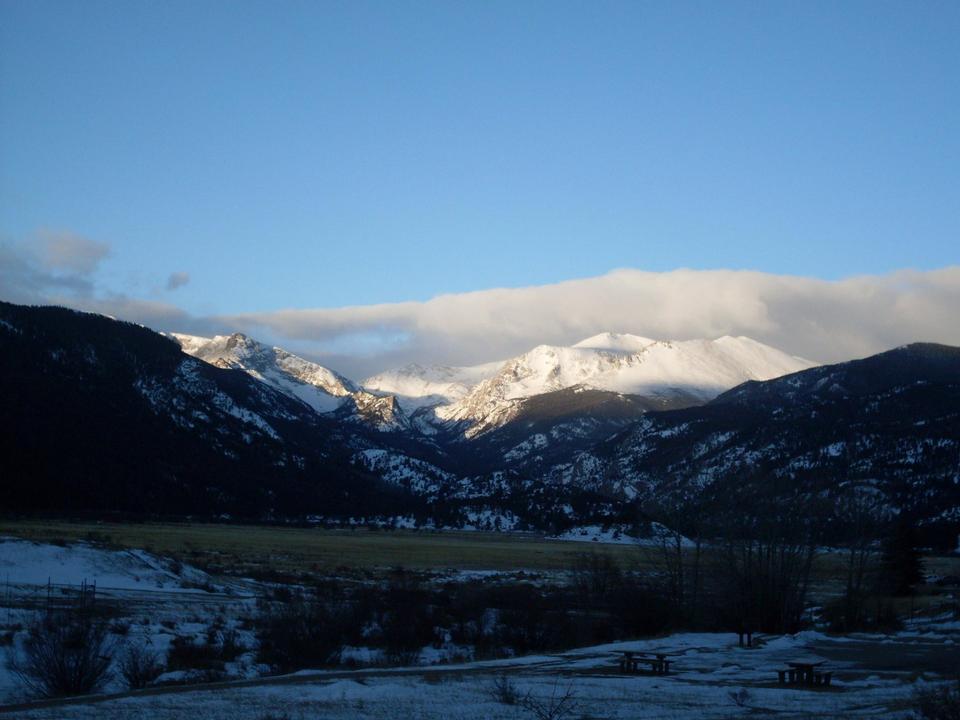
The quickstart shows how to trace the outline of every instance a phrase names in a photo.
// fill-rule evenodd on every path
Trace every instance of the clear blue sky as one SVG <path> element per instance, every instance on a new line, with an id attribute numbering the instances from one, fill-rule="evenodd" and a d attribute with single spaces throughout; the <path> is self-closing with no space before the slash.
<path id="1" fill-rule="evenodd" d="M 175 270 L 190 273 L 190 283 L 161 297 L 197 313 L 336 306 L 428 298 L 439 293 L 542 283 L 599 274 L 614 268 L 744 268 L 831 278 L 911 267 L 925 269 L 960 263 L 960 2 L 342 2 L 185 2 L 1 0 L 0 5 L 0 233 L 7 241 L 29 243 L 39 229 L 68 231 L 111 245 L 98 281 L 113 291 L 147 297 Z"/>

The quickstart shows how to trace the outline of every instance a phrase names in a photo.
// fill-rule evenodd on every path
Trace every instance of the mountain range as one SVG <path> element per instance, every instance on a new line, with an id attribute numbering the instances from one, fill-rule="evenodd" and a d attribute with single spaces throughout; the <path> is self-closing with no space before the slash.
<path id="1" fill-rule="evenodd" d="M 0 384 L 3 400 L 1 452 L 9 479 L 0 492 L 5 507 L 22 510 L 114 512 L 269 518 L 406 516 L 434 525 L 555 530 L 588 523 L 629 522 L 644 513 L 644 505 L 666 494 L 749 506 L 753 502 L 806 495 L 828 497 L 852 486 L 870 487 L 897 511 L 909 512 L 945 539 L 960 519 L 960 349 L 918 344 L 838 365 L 821 366 L 744 337 L 664 342 L 627 334 L 602 333 L 567 347 L 542 345 L 514 358 L 469 367 L 409 366 L 355 382 L 312 361 L 239 334 L 209 338 L 154 332 L 140 326 L 60 308 L 33 308 L 0 303 Z"/>
<path id="2" fill-rule="evenodd" d="M 355 383 L 330 370 L 276 347 L 267 347 L 242 334 L 207 338 L 171 333 L 185 352 L 218 367 L 240 369 L 319 412 L 364 422 L 381 431 L 403 431 L 426 436 L 443 435 L 446 440 L 469 440 L 497 430 L 524 415 L 533 399 L 562 391 L 589 392 L 593 406 L 601 393 L 606 401 L 634 409 L 636 415 L 648 410 L 704 404 L 723 391 L 748 380 L 764 380 L 816 365 L 745 337 L 675 342 L 657 341 L 629 334 L 602 333 L 569 347 L 540 345 L 517 357 L 468 367 L 411 365 L 376 375 Z M 571 411 L 579 404 L 565 403 Z"/>

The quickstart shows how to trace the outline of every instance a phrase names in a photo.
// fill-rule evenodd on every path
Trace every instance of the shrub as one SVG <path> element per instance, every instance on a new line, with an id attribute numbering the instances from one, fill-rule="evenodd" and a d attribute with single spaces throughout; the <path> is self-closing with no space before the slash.
<path id="1" fill-rule="evenodd" d="M 219 648 L 219 652 L 222 659 L 228 662 L 234 660 L 246 651 L 246 647 L 240 642 L 240 638 L 236 630 L 232 630 L 217 631 L 216 638 L 216 642 Z"/>
<path id="2" fill-rule="evenodd" d="M 129 632 L 130 628 L 130 623 L 128 622 L 116 621 L 111 624 L 109 628 L 110 632 L 116 635 L 126 636 Z"/>
<path id="3" fill-rule="evenodd" d="M 429 593 L 422 588 L 414 577 L 402 569 L 393 571 L 383 598 L 384 608 L 380 621 L 382 635 L 388 660 L 391 664 L 410 665 L 417 661 L 424 646 L 430 644 L 434 638 L 434 624 L 431 617 L 431 599 Z"/>
<path id="4" fill-rule="evenodd" d="M 745 688 L 741 688 L 735 691 L 729 691 L 728 695 L 730 699 L 737 707 L 744 708 L 748 706 L 752 699 L 751 693 Z"/>
<path id="5" fill-rule="evenodd" d="M 142 689 L 162 674 L 164 669 L 157 653 L 141 644 L 129 644 L 119 662 L 119 671 L 130 689 Z"/>
<path id="6" fill-rule="evenodd" d="M 490 694 L 491 698 L 500 703 L 507 705 L 517 705 L 522 697 L 511 679 L 505 675 L 499 675 L 493 681 L 490 688 Z"/>
<path id="7" fill-rule="evenodd" d="M 576 695 L 572 683 L 562 688 L 557 680 L 550 696 L 540 697 L 535 696 L 529 692 L 518 701 L 521 706 L 539 720 L 561 720 L 576 710 Z"/>
<path id="8" fill-rule="evenodd" d="M 91 693 L 101 689 L 112 677 L 111 668 L 114 646 L 106 626 L 81 613 L 75 612 L 50 613 L 34 622 L 28 629 L 22 657 L 11 654 L 10 666 L 14 673 L 32 693 L 45 697 L 56 697 Z"/>
<path id="9" fill-rule="evenodd" d="M 920 691 L 915 694 L 915 710 L 917 715 L 924 720 L 960 720 L 960 680 L 953 687 L 945 686 L 936 689 Z"/>
<path id="10" fill-rule="evenodd" d="M 172 640 L 167 658 L 167 666 L 169 670 L 223 670 L 223 662 L 219 650 L 215 645 L 196 641 L 192 637 L 177 636 Z"/>
<path id="11" fill-rule="evenodd" d="M 257 633 L 259 642 L 258 660 L 279 671 L 336 664 L 339 660 L 343 645 L 344 627 L 343 611 L 337 606 L 327 603 L 300 599 L 287 603 L 266 605 L 259 619 Z"/>

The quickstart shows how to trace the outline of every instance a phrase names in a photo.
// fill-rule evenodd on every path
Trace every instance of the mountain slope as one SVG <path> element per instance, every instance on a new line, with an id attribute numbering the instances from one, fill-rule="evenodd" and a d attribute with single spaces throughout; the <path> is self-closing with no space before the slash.
<path id="1" fill-rule="evenodd" d="M 268 384 L 283 393 L 301 400 L 318 412 L 329 412 L 339 407 L 345 398 L 356 390 L 351 382 L 333 371 L 276 347 L 269 348 L 240 333 L 210 338 L 171 333 L 171 337 L 177 341 L 185 352 L 217 367 L 239 369 Z"/>
<path id="2" fill-rule="evenodd" d="M 268 347 L 240 333 L 210 338 L 170 333 L 185 352 L 206 362 L 221 368 L 238 369 L 292 398 L 301 401 L 318 413 L 335 413 L 338 420 L 361 424 L 384 432 L 409 430 L 409 419 L 392 397 L 374 395 L 358 388 L 348 379 L 329 369 L 293 354 L 279 347 Z"/>
<path id="3" fill-rule="evenodd" d="M 701 407 L 646 415 L 631 428 L 547 472 L 544 482 L 556 485 L 570 484 L 614 497 L 652 499 L 669 492 L 750 508 L 762 499 L 785 502 L 799 492 L 809 497 L 831 497 L 852 485 L 870 486 L 884 497 L 889 506 L 909 512 L 933 532 L 955 533 L 960 521 L 960 348 L 916 343 L 862 360 L 815 368 L 768 381 L 745 383 Z"/>
<path id="4" fill-rule="evenodd" d="M 409 506 L 405 498 L 350 461 L 350 452 L 374 446 L 366 438 L 326 420 L 305 405 L 238 370 L 220 369 L 182 353 L 176 343 L 143 327 L 60 308 L 31 308 L 0 303 L 0 450 L 4 481 L 0 486 L 0 505 L 8 510 L 53 510 L 213 515 L 223 513 L 260 518 L 274 514 L 351 513 L 359 506 L 373 509 Z"/>
<path id="5" fill-rule="evenodd" d="M 403 406 L 413 410 L 427 406 L 452 403 L 462 398 L 478 383 L 494 375 L 504 363 L 499 361 L 469 367 L 431 366 L 426 367 L 413 364 L 394 370 L 389 370 L 367 378 L 360 383 L 363 388 L 375 393 L 395 395 Z"/>

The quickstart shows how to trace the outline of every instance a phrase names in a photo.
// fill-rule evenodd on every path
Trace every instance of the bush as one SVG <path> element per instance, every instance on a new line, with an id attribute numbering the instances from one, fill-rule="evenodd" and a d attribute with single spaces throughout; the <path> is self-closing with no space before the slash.
<path id="1" fill-rule="evenodd" d="M 422 587 L 417 578 L 401 568 L 393 570 L 382 599 L 382 611 L 380 617 L 380 627 L 388 661 L 396 665 L 411 665 L 417 662 L 423 647 L 432 643 L 435 639 L 433 611 L 433 599 L 428 591 Z"/>
<path id="2" fill-rule="evenodd" d="M 218 647 L 210 643 L 196 642 L 192 637 L 177 636 L 172 640 L 167 658 L 167 666 L 169 670 L 223 670 L 223 661 Z"/>
<path id="3" fill-rule="evenodd" d="M 216 636 L 216 642 L 218 646 L 220 655 L 223 660 L 228 662 L 233 661 L 248 649 L 241 643 L 239 635 L 234 629 L 219 631 Z"/>
<path id="4" fill-rule="evenodd" d="M 303 668 L 324 666 L 338 663 L 344 642 L 344 613 L 338 606 L 328 603 L 299 599 L 288 603 L 266 605 L 258 622 L 257 636 L 259 641 L 258 660 L 279 671 L 286 671 Z"/>
<path id="5" fill-rule="evenodd" d="M 915 694 L 915 710 L 917 715 L 924 720 L 960 720 L 960 680 L 952 687 L 946 686 L 931 690 L 920 691 Z"/>
<path id="6" fill-rule="evenodd" d="M 494 679 L 489 691 L 491 698 L 497 702 L 507 705 L 516 705 L 521 701 L 522 697 L 511 679 L 505 675 L 499 675 Z"/>
<path id="7" fill-rule="evenodd" d="M 116 621 L 111 624 L 109 628 L 110 632 L 116 635 L 125 636 L 129 633 L 130 627 L 130 623 L 128 622 Z"/>
<path id="8" fill-rule="evenodd" d="M 555 682 L 551 696 L 538 697 L 529 692 L 518 701 L 521 706 L 539 720 L 561 720 L 576 710 L 576 695 L 572 683 L 563 688 L 559 685 L 559 680 Z"/>
<path id="9" fill-rule="evenodd" d="M 90 693 L 101 689 L 112 678 L 111 667 L 114 648 L 106 625 L 78 612 L 48 613 L 29 627 L 21 658 L 11 653 L 10 666 L 14 673 L 32 693 L 45 697 L 57 697 Z"/>
<path id="10" fill-rule="evenodd" d="M 162 674 L 164 669 L 157 653 L 138 643 L 128 645 L 119 663 L 119 671 L 130 689 L 142 689 Z"/>

